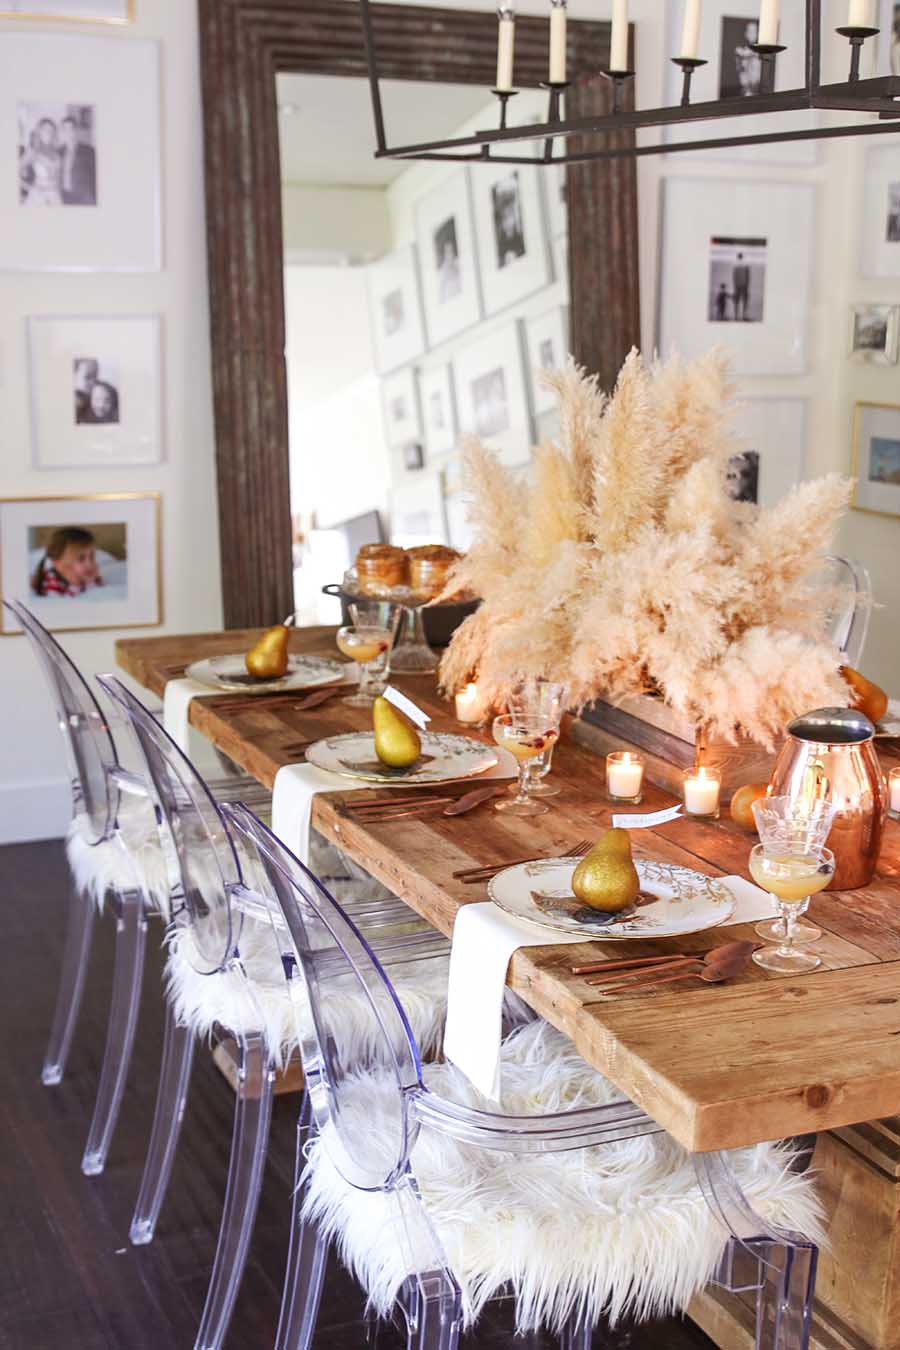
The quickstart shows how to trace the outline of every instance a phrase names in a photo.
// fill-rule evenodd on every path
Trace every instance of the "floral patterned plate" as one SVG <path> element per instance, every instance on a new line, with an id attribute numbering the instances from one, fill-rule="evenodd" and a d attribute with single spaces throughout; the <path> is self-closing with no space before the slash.
<path id="1" fill-rule="evenodd" d="M 701 931 L 725 923 L 735 911 L 735 898 L 722 881 L 673 864 L 636 859 L 641 888 L 636 905 L 608 918 L 579 904 L 571 889 L 571 879 L 579 859 L 554 858 L 507 868 L 489 881 L 488 894 L 498 906 L 518 918 L 558 931 L 584 933 L 586 940 L 674 936 Z"/>
<path id="2" fill-rule="evenodd" d="M 328 657 L 289 654 L 287 671 L 284 676 L 271 679 L 257 679 L 247 672 L 243 652 L 197 661 L 187 668 L 185 675 L 221 692 L 238 692 L 250 695 L 272 692 L 306 690 L 316 687 L 342 682 L 347 678 L 348 665 Z"/>
<path id="3" fill-rule="evenodd" d="M 441 782 L 471 777 L 487 771 L 498 763 L 497 752 L 482 742 L 455 734 L 426 732 L 421 735 L 421 757 L 408 769 L 392 769 L 378 761 L 374 746 L 374 732 L 354 732 L 323 739 L 308 747 L 306 753 L 307 760 L 318 767 L 343 776 L 378 783 L 391 783 L 399 786 Z"/>

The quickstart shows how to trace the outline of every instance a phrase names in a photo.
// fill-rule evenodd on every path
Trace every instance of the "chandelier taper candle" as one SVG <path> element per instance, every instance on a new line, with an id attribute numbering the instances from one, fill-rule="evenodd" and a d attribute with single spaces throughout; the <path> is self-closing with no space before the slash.
<path id="1" fill-rule="evenodd" d="M 701 0 L 685 0 L 685 8 L 679 57 L 682 61 L 687 60 L 696 60 L 699 55 L 699 44 L 701 13 Z"/>
<path id="2" fill-rule="evenodd" d="M 550 23 L 550 45 L 548 83 L 562 85 L 566 83 L 567 41 L 567 13 L 566 0 L 551 0 Z"/>
<path id="3" fill-rule="evenodd" d="M 628 11 L 628 0 L 613 0 L 611 44 L 610 64 L 609 69 L 611 73 L 627 73 L 629 69 L 628 58 L 629 38 Z"/>
<path id="4" fill-rule="evenodd" d="M 498 39 L 495 93 L 510 93 L 513 88 L 514 52 L 515 36 L 515 17 L 513 7 L 505 2 L 498 5 Z"/>
<path id="5" fill-rule="evenodd" d="M 778 45 L 779 19 L 779 0 L 761 0 L 759 21 L 758 28 L 757 45 L 764 47 L 773 47 Z"/>

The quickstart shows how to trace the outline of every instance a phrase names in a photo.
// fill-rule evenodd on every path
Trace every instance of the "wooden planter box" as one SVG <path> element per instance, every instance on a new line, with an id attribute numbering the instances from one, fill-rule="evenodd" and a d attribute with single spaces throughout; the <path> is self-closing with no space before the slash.
<path id="1" fill-rule="evenodd" d="M 735 746 L 725 741 L 699 743 L 694 725 L 676 714 L 659 698 L 648 695 L 634 695 L 616 705 L 598 701 L 585 710 L 571 728 L 576 740 L 603 754 L 616 750 L 639 751 L 646 761 L 645 774 L 655 784 L 680 795 L 682 771 L 699 762 L 718 769 L 722 776 L 722 798 L 726 802 L 741 785 L 752 782 L 768 782 L 777 755 L 742 737 Z"/>

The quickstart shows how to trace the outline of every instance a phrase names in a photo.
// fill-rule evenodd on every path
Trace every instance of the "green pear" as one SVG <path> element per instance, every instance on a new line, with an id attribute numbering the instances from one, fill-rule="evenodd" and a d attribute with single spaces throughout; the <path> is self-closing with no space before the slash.
<path id="1" fill-rule="evenodd" d="M 421 740 L 416 726 L 408 716 L 383 697 L 377 696 L 373 705 L 373 719 L 376 756 L 386 765 L 393 768 L 407 768 L 417 760 L 421 753 Z"/>
<path id="2" fill-rule="evenodd" d="M 578 865 L 573 874 L 572 889 L 576 897 L 587 907 L 609 913 L 618 913 L 634 903 L 638 896 L 640 885 L 638 874 L 633 862 L 630 836 L 625 829 L 615 828 L 607 831 Z"/>

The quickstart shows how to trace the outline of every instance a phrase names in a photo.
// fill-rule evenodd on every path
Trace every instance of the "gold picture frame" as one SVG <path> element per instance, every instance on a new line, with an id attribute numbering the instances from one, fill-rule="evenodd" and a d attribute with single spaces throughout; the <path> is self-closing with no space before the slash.
<path id="1" fill-rule="evenodd" d="M 57 633 L 108 631 L 159 627 L 164 623 L 162 572 L 162 500 L 160 492 L 155 490 L 100 493 L 0 497 L 0 601 L 6 598 L 6 589 L 10 572 L 15 576 L 11 586 L 22 591 L 21 557 L 11 567 L 8 554 L 10 542 L 7 535 L 10 528 L 21 537 L 21 530 L 78 524 L 83 527 L 117 523 L 101 519 L 102 513 L 95 513 L 93 520 L 88 510 L 86 519 L 71 511 L 71 504 L 147 503 L 151 510 L 152 519 L 136 532 L 151 544 L 154 557 L 149 577 L 143 587 L 143 600 L 152 616 L 130 621 L 127 616 L 117 615 L 118 621 L 110 623 L 92 622 L 70 625 L 53 623 L 47 613 L 38 616 L 50 631 Z M 59 516 L 74 515 L 73 520 L 26 520 L 27 512 L 23 512 L 23 521 L 9 522 L 10 508 L 62 506 Z M 0 637 L 22 636 L 22 629 L 6 627 L 7 613 L 0 605 Z M 44 606 L 45 596 L 38 598 L 32 596 L 30 563 L 26 562 L 27 604 Z M 126 571 L 125 598 L 119 603 L 125 607 L 133 598 Z M 124 558 L 127 567 L 132 548 L 127 542 Z M 50 604 L 60 603 L 54 596 Z M 9 598 L 22 598 L 14 593 Z"/>
<path id="2" fill-rule="evenodd" d="M 122 27 L 134 23 L 136 0 L 126 0 L 126 17 L 87 16 L 62 13 L 36 13 L 25 10 L 20 11 L 16 10 L 0 9 L 0 19 L 13 19 L 36 22 L 59 22 L 93 24 Z M 58 4 L 64 0 L 56 0 Z"/>
<path id="3" fill-rule="evenodd" d="M 868 514 L 900 518 L 900 404 L 859 401 L 854 406 L 851 471 L 854 481 L 852 509 Z M 872 476 L 872 456 L 876 439 L 883 444 L 879 450 L 880 476 Z M 865 469 L 865 480 L 860 477 L 861 466 Z M 862 442 L 867 437 L 865 448 Z"/>

